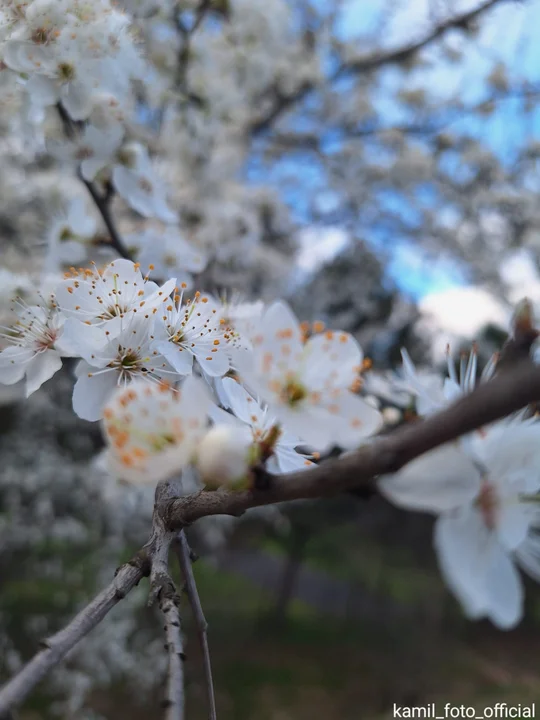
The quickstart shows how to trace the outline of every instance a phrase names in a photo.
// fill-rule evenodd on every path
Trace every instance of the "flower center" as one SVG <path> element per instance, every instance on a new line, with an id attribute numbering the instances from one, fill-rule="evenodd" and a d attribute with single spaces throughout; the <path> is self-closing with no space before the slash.
<path id="1" fill-rule="evenodd" d="M 38 28 L 32 33 L 31 38 L 32 42 L 36 44 L 43 44 L 47 43 L 49 38 L 49 34 L 45 28 Z"/>
<path id="2" fill-rule="evenodd" d="M 63 242 L 69 241 L 75 237 L 70 228 L 66 226 L 61 229 L 59 236 L 60 241 Z"/>
<path id="3" fill-rule="evenodd" d="M 482 481 L 479 497 L 476 502 L 481 515 L 486 526 L 489 530 L 493 530 L 496 525 L 497 513 L 499 506 L 499 502 L 495 488 L 485 477 Z"/>
<path id="4" fill-rule="evenodd" d="M 138 367 L 140 359 L 138 355 L 134 352 L 129 350 L 120 358 L 120 365 L 125 369 L 133 369 Z M 118 349 L 121 351 L 121 348 Z"/>
<path id="5" fill-rule="evenodd" d="M 305 387 L 296 380 L 288 380 L 281 390 L 281 400 L 293 408 L 296 405 L 307 397 L 308 393 Z"/>
<path id="6" fill-rule="evenodd" d="M 116 158 L 118 163 L 129 169 L 135 168 L 136 164 L 136 154 L 128 148 L 121 148 L 116 154 Z"/>
<path id="7" fill-rule="evenodd" d="M 58 65 L 58 77 L 61 82 L 68 82 L 74 79 L 75 75 L 75 68 L 73 64 L 67 62 L 63 62 Z"/>

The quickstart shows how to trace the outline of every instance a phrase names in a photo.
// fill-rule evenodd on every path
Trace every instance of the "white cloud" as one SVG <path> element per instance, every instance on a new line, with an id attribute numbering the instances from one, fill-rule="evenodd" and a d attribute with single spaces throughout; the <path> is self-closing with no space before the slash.
<path id="1" fill-rule="evenodd" d="M 529 251 L 522 249 L 503 259 L 500 271 L 503 282 L 507 285 L 507 290 L 510 301 L 516 303 L 525 297 L 527 297 L 537 304 L 540 303 L 540 276 L 534 261 Z"/>
<path id="2" fill-rule="evenodd" d="M 438 361 L 443 357 L 448 344 L 454 345 L 462 338 L 473 340 L 477 334 L 486 324 L 491 323 L 507 328 L 509 322 L 511 311 L 506 305 L 496 299 L 492 294 L 481 288 L 472 286 L 457 287 L 442 291 L 428 294 L 420 301 L 419 306 L 422 316 L 418 326 L 419 332 L 428 338 L 430 342 L 434 359 Z"/>
<path id="3" fill-rule="evenodd" d="M 298 238 L 300 248 L 297 258 L 297 264 L 302 271 L 306 273 L 312 273 L 326 262 L 334 258 L 344 248 L 348 241 L 348 234 L 343 230 L 339 228 L 307 228 L 299 233 Z"/>

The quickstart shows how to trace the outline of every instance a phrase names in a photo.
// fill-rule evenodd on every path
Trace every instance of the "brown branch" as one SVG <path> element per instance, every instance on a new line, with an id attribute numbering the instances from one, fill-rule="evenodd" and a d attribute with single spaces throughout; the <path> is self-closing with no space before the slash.
<path id="1" fill-rule="evenodd" d="M 203 656 L 203 662 L 208 704 L 209 712 L 209 720 L 217 720 L 215 698 L 207 631 L 208 625 L 203 610 L 193 572 L 191 551 L 185 533 L 181 530 L 174 545 L 174 549 L 178 559 L 185 584 L 185 589 L 194 617 Z"/>
<path id="2" fill-rule="evenodd" d="M 78 176 L 81 181 L 86 187 L 95 205 L 101 216 L 110 236 L 110 244 L 122 258 L 133 260 L 132 256 L 125 244 L 117 228 L 114 220 L 110 211 L 110 205 L 115 192 L 111 184 L 106 186 L 105 194 L 101 194 L 98 190 L 94 182 L 89 181 L 84 178 L 79 169 Z"/>
<path id="3" fill-rule="evenodd" d="M 43 649 L 23 667 L 21 671 L 0 689 L 0 718 L 9 717 L 9 712 L 21 704 L 32 689 L 54 667 L 94 628 L 101 622 L 111 609 L 131 591 L 150 570 L 147 555 L 139 553 L 128 563 L 119 568 L 113 581 L 63 629 L 43 642 Z"/>
<path id="4" fill-rule="evenodd" d="M 159 605 L 165 621 L 166 645 L 169 660 L 167 682 L 166 696 L 163 704 L 165 708 L 164 720 L 184 720 L 184 674 L 183 667 L 184 657 L 181 624 L 179 609 L 180 599 L 170 578 L 167 586 L 162 587 L 159 594 Z"/>
<path id="5" fill-rule="evenodd" d="M 334 73 L 328 78 L 330 83 L 334 82 L 348 73 L 357 74 L 373 71 L 389 65 L 399 64 L 411 59 L 415 54 L 431 44 L 452 29 L 459 28 L 465 28 L 479 16 L 490 9 L 498 3 L 507 2 L 511 0 L 485 0 L 478 7 L 449 19 L 437 26 L 423 38 L 413 43 L 385 52 L 381 52 L 340 65 Z M 251 136 L 256 136 L 268 130 L 275 121 L 285 112 L 294 105 L 303 100 L 309 94 L 316 89 L 316 85 L 310 82 L 305 82 L 291 94 L 283 95 L 277 89 L 274 105 L 266 115 L 252 123 L 250 130 Z"/>
<path id="6" fill-rule="evenodd" d="M 269 476 L 269 489 L 238 492 L 224 491 L 204 492 L 170 501 L 164 509 L 166 523 L 171 530 L 179 530 L 204 516 L 222 514 L 237 516 L 254 507 L 301 499 L 310 499 L 331 496 L 359 486 L 369 484 L 379 475 L 395 472 L 414 459 L 426 452 L 506 416 L 540 399 L 540 368 L 527 360 L 520 360 L 510 371 L 501 373 L 492 380 L 479 386 L 474 392 L 462 398 L 445 410 L 424 420 L 403 427 L 388 435 L 374 440 L 357 451 L 325 462 L 313 469 L 279 476 Z"/>
<path id="7" fill-rule="evenodd" d="M 114 248 L 122 258 L 131 260 L 133 259 L 117 229 L 113 218 L 110 212 L 110 205 L 114 196 L 114 188 L 111 183 L 108 183 L 103 194 L 99 192 L 94 182 L 89 181 L 84 178 L 79 167 L 77 171 L 77 175 L 80 180 L 86 187 L 95 205 L 101 216 L 110 236 L 110 246 Z M 84 123 L 73 121 L 61 102 L 57 102 L 56 106 L 66 137 L 70 140 L 74 141 L 78 133 L 84 125 Z"/>

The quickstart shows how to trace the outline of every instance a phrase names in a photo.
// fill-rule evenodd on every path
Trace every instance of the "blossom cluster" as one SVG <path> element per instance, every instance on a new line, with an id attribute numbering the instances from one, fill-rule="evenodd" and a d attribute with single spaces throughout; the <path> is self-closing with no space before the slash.
<path id="1" fill-rule="evenodd" d="M 327 451 L 335 445 L 350 450 L 381 428 L 381 414 L 360 396 L 363 352 L 351 334 L 321 330 L 308 336 L 286 303 L 224 303 L 198 291 L 188 298 L 185 287 L 172 278 L 159 286 L 142 273 L 139 264 L 120 258 L 102 268 L 72 269 L 41 304 L 28 306 L 20 302 L 19 318 L 14 328 L 3 333 L 9 345 L 0 354 L 0 376 L 3 383 L 12 384 L 25 379 L 26 395 L 31 394 L 61 368 L 61 357 L 78 357 L 72 407 L 78 416 L 89 421 L 103 420 L 110 446 L 109 465 L 125 481 L 148 483 L 169 476 L 196 461 L 204 485 L 245 482 L 249 468 L 264 461 L 275 471 L 287 472 L 311 465 L 308 455 Z"/>
<path id="2" fill-rule="evenodd" d="M 131 79 L 141 73 L 142 65 L 129 30 L 129 18 L 106 0 L 94 3 L 85 0 L 9 0 L 3 3 L 0 11 L 1 43 L 0 53 L 4 64 L 23 78 L 34 110 L 38 114 L 51 105 L 61 102 L 73 120 L 85 120 L 90 116 L 97 94 L 106 93 L 122 102 L 129 93 Z"/>
<path id="3" fill-rule="evenodd" d="M 3 69 L 14 74 L 25 89 L 28 118 L 34 125 L 49 128 L 44 121 L 49 107 L 61 118 L 64 126 L 59 137 L 47 130 L 43 143 L 45 151 L 71 172 L 77 172 L 86 183 L 95 183 L 98 193 L 115 192 L 142 218 L 165 224 L 167 229 L 148 227 L 127 237 L 131 252 L 140 262 L 148 264 L 148 248 L 152 247 L 152 262 L 157 276 L 176 272 L 186 284 L 191 284 L 191 273 L 199 273 L 206 267 L 207 259 L 204 253 L 187 242 L 180 233 L 178 213 L 171 209 L 167 196 L 168 189 L 152 161 L 147 144 L 129 130 L 136 119 L 133 88 L 134 81 L 145 82 L 150 71 L 139 49 L 132 18 L 108 0 L 93 2 L 86 0 L 9 0 L 0 7 L 0 57 Z M 47 238 L 46 270 L 52 272 L 87 261 L 91 250 L 107 243 L 81 197 L 75 196 L 53 220 Z"/>

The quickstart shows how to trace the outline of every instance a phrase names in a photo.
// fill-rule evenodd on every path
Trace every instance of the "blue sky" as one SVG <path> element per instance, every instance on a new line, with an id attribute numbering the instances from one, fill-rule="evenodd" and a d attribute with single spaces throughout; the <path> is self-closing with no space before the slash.
<path id="1" fill-rule="evenodd" d="M 521 5 L 514 3 L 504 4 L 492 12 L 477 40 L 466 54 L 464 64 L 438 63 L 435 68 L 423 71 L 418 84 L 426 83 L 443 97 L 458 94 L 466 102 L 474 103 L 483 97 L 485 76 L 495 60 L 500 60 L 508 67 L 510 76 L 526 76 L 530 81 L 540 82 L 540 46 L 537 35 L 540 24 L 540 0 L 529 0 Z M 442 261 L 426 263 L 414 248 L 404 243 L 398 243 L 393 250 L 393 257 L 389 270 L 391 275 L 405 291 L 418 298 L 430 293 L 466 284 L 466 275 L 458 268 Z M 497 118 L 487 123 L 467 119 L 455 122 L 471 132 L 481 134 L 485 140 L 504 161 L 511 162 L 513 153 L 522 136 L 523 125 L 516 121 L 516 104 L 508 101 L 498 113 Z M 386 28 L 383 44 L 392 48 L 424 34 L 429 22 L 427 11 L 429 0 L 409 0 L 402 3 L 403 11 L 397 12 L 394 21 Z M 367 36 L 377 27 L 381 17 L 382 0 L 349 0 L 341 26 L 343 34 L 350 38 Z M 452 14 L 477 6 L 480 0 L 453 0 L 445 5 L 452 8 Z M 527 130 L 529 134 L 540 135 L 540 114 L 536 114 Z M 458 47 L 462 40 L 458 33 L 447 35 L 447 42 Z M 386 78 L 389 84 L 402 81 L 396 71 L 389 71 Z M 389 123 L 395 121 L 394 110 L 388 106 Z M 444 0 L 438 0 L 439 9 L 445 7 Z"/>

